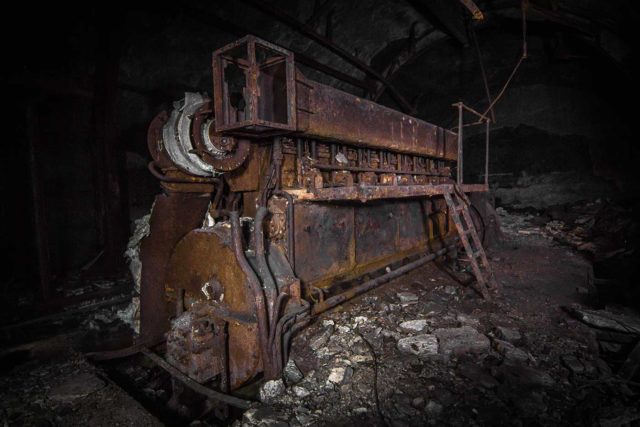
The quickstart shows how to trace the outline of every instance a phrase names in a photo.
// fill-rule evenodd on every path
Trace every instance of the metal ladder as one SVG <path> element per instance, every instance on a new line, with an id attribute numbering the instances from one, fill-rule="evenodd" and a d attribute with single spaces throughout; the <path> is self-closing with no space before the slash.
<path id="1" fill-rule="evenodd" d="M 477 289 L 484 299 L 491 300 L 491 296 L 490 291 L 499 291 L 499 287 L 494 277 L 483 247 L 472 220 L 469 209 L 470 202 L 467 196 L 457 184 L 453 184 L 449 192 L 445 191 L 443 195 L 449 208 L 451 218 L 452 218 L 457 229 L 459 236 L 471 265 L 477 284 Z"/>

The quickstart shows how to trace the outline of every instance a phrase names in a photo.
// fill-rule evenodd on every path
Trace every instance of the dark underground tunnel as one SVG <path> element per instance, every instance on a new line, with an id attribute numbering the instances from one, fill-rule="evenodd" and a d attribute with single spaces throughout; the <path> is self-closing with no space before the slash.
<path id="1" fill-rule="evenodd" d="M 2 151 L 2 245 L 0 337 L 0 422 L 5 426 L 129 425 L 170 426 L 469 426 L 640 426 L 640 288 L 638 148 L 633 139 L 638 91 L 634 30 L 640 11 L 636 2 L 584 0 L 242 0 L 234 2 L 179 2 L 168 5 L 150 4 L 14 5 L 12 25 L 3 26 L 7 64 L 3 67 L 8 135 Z"/>

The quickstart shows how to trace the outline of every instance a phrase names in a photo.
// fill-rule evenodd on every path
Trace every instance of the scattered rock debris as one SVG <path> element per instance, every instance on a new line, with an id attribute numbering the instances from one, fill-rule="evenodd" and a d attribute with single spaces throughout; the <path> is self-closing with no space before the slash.
<path id="1" fill-rule="evenodd" d="M 0 377 L 0 425 L 9 426 L 19 425 L 38 426 L 61 426 L 84 425 L 107 426 L 113 425 L 128 426 L 163 426 L 161 422 L 132 397 L 119 387 L 102 377 L 102 373 L 86 362 L 82 355 L 64 352 L 64 358 L 47 362 L 32 360 L 14 369 L 11 374 Z"/>
<path id="2" fill-rule="evenodd" d="M 269 412 L 262 417 L 244 417 L 236 426 L 279 425 L 303 426 L 346 425 L 398 426 L 425 425 L 626 425 L 640 419 L 636 408 L 640 393 L 638 385 L 620 383 L 588 326 L 571 318 L 561 307 L 577 302 L 582 296 L 575 290 L 590 270 L 590 264 L 571 250 L 557 244 L 540 226 L 530 224 L 528 219 L 515 218 L 507 228 L 505 244 L 489 251 L 497 278 L 503 284 L 504 294 L 494 303 L 484 302 L 469 288 L 456 283 L 441 269 L 431 264 L 322 316 L 293 340 L 291 358 L 304 377 L 293 384 L 285 374 L 286 388 L 272 400 Z"/>
<path id="3" fill-rule="evenodd" d="M 583 299 L 592 291 L 589 282 L 591 264 L 583 256 L 590 253 L 575 245 L 557 244 L 560 239 L 550 233 L 544 222 L 530 215 L 516 215 L 500 212 L 505 224 L 505 243 L 488 251 L 497 278 L 505 291 L 493 302 L 482 301 L 472 289 L 457 282 L 444 266 L 428 265 L 318 317 L 312 325 L 296 336 L 281 379 L 264 383 L 254 397 L 261 403 L 236 417 L 233 426 L 314 426 L 337 425 L 408 426 L 415 425 L 557 425 L 632 426 L 640 423 L 638 371 L 640 364 L 640 350 L 637 313 L 611 305 L 592 310 Z M 76 354 L 51 363 L 34 360 L 17 366 L 0 380 L 0 424 L 8 425 L 161 425 L 159 421 L 100 371 Z M 177 413 L 173 422 L 194 425 L 218 425 L 214 418 L 172 399 L 169 375 L 140 359 L 121 363 L 115 368 L 142 396 L 135 397 Z M 79 321 L 79 327 L 90 335 L 111 336 L 122 327 L 118 310 L 122 305 L 110 307 L 98 306 Z M 92 283 L 92 288 L 118 291 L 117 282 Z M 598 227 L 589 221 L 576 220 L 570 224 Z"/>

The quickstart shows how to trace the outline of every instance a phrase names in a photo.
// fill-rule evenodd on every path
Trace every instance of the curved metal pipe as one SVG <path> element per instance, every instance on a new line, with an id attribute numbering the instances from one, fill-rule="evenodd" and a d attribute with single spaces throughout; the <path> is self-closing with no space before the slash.
<path id="1" fill-rule="evenodd" d="M 149 171 L 154 177 L 163 182 L 174 183 L 204 183 L 209 184 L 214 183 L 218 183 L 221 181 L 217 178 L 196 178 L 198 177 L 180 179 L 182 178 L 170 178 L 158 171 L 155 161 L 150 161 L 147 166 Z"/>
<path id="2" fill-rule="evenodd" d="M 278 366 L 282 367 L 282 360 L 284 359 L 282 351 L 282 339 L 291 321 L 294 321 L 297 316 L 302 315 L 306 317 L 309 315 L 310 305 L 307 301 L 301 300 L 302 306 L 297 310 L 287 313 L 281 318 L 279 320 L 273 335 L 273 340 L 271 346 L 272 355 Z"/>
<path id="3" fill-rule="evenodd" d="M 272 355 L 274 363 L 279 373 L 281 372 L 284 366 L 283 361 L 284 360 L 282 348 L 284 334 L 290 329 L 291 324 L 295 322 L 295 316 L 287 319 L 288 320 L 282 324 L 282 330 L 278 336 L 274 343 L 274 347 L 272 350 Z"/>
<path id="4" fill-rule="evenodd" d="M 280 311 L 283 302 L 289 295 L 283 292 L 284 293 L 279 294 L 274 306 L 273 315 L 271 319 L 270 327 L 269 348 L 272 348 L 274 338 Z"/>
<path id="5" fill-rule="evenodd" d="M 289 331 L 284 334 L 282 351 L 280 357 L 282 361 L 283 366 L 287 364 L 288 356 L 289 343 L 292 337 L 301 329 L 307 326 L 311 320 L 311 316 L 305 316 L 301 319 L 296 321 Z"/>
<path id="6" fill-rule="evenodd" d="M 268 212 L 265 206 L 260 206 L 257 210 L 254 221 L 255 254 L 258 270 L 266 298 L 267 307 L 267 313 L 270 323 L 275 315 L 274 313 L 274 305 L 279 292 L 267 262 L 265 252 L 264 231 L 263 226 L 264 218 Z"/>
<path id="7" fill-rule="evenodd" d="M 253 406 L 253 402 L 211 389 L 200 384 L 192 379 L 170 364 L 163 358 L 145 347 L 143 347 L 140 352 L 157 364 L 160 367 L 169 373 L 173 377 L 177 379 L 190 389 L 211 399 L 225 403 L 229 405 L 243 409 L 247 409 Z"/>
<path id="8" fill-rule="evenodd" d="M 259 343 L 260 343 L 264 372 L 266 378 L 271 379 L 275 378 L 280 372 L 274 372 L 271 357 L 268 346 L 268 338 L 269 334 L 268 325 L 268 317 L 265 305 L 265 297 L 260 283 L 255 273 L 249 264 L 245 256 L 242 239 L 239 215 L 238 211 L 230 211 L 230 219 L 233 250 L 242 270 L 245 274 L 254 298 L 255 308 L 258 327 Z"/>

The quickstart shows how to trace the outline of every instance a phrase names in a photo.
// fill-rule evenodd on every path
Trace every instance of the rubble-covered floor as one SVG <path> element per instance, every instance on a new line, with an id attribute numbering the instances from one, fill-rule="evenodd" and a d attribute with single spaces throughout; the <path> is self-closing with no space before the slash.
<path id="1" fill-rule="evenodd" d="M 607 426 L 640 425 L 640 388 L 638 382 L 624 381 L 614 375 L 628 349 L 621 344 L 602 342 L 602 333 L 572 318 L 563 307 L 592 303 L 594 284 L 591 263 L 572 247 L 557 243 L 558 224 L 551 229 L 530 215 L 510 215 L 502 211 L 504 241 L 487 251 L 503 294 L 493 302 L 483 302 L 473 290 L 457 281 L 465 276 L 432 263 L 319 317 L 295 338 L 284 381 L 268 382 L 259 395 L 264 404 L 236 416 L 235 425 L 441 425 L 583 425 Z M 140 356 L 108 363 L 89 364 L 80 354 L 83 350 L 128 345 L 131 337 L 117 315 L 124 303 L 77 312 L 72 326 L 52 329 L 58 335 L 23 346 L 24 360 L 20 360 L 21 350 L 3 354 L 3 370 L 0 379 L 0 421 L 5 425 L 220 425 L 202 400 L 191 408 L 171 401 L 171 381 L 167 374 Z M 607 306 L 608 313 L 627 312 L 621 306 Z M 637 341 L 639 334 L 631 337 L 630 343 Z M 62 327 L 68 320 L 57 319 Z"/>
<path id="2" fill-rule="evenodd" d="M 242 425 L 272 425 L 276 421 L 293 425 L 570 425 L 640 425 L 640 389 L 637 384 L 620 382 L 613 376 L 611 366 L 599 356 L 599 345 L 591 328 L 570 317 L 562 308 L 586 302 L 593 283 L 591 264 L 569 247 L 555 243 L 544 230 L 522 217 L 511 217 L 504 212 L 506 225 L 504 242 L 488 251 L 497 279 L 503 286 L 502 296 L 494 302 L 482 302 L 474 291 L 462 286 L 436 264 L 428 265 L 322 316 L 294 340 L 291 359 L 299 369 L 290 364 L 282 386 L 276 382 L 263 389 L 263 398 L 271 404 L 271 408 L 249 410 L 243 418 Z"/>

